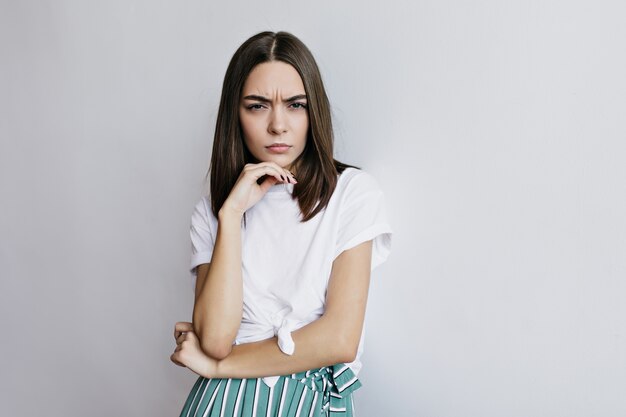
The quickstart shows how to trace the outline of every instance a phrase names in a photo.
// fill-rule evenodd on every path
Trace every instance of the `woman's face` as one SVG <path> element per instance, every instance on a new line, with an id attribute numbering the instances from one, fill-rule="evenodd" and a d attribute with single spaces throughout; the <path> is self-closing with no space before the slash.
<path id="1" fill-rule="evenodd" d="M 307 101 L 302 80 L 295 68 L 288 64 L 280 61 L 272 61 L 257 65 L 250 73 L 243 87 L 241 103 L 239 109 L 239 117 L 243 132 L 245 144 L 252 155 L 258 160 L 264 162 L 272 161 L 283 167 L 292 171 L 292 163 L 302 152 L 306 143 L 309 124 L 307 106 Z"/>

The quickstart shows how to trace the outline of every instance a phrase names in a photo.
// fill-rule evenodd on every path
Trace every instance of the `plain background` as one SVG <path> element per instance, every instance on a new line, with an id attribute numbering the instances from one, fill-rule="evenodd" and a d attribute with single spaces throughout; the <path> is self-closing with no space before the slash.
<path id="1" fill-rule="evenodd" d="M 192 291 L 187 268 L 190 254 L 189 223 L 192 207 L 202 197 L 222 79 L 231 54 L 248 37 L 262 30 L 287 30 L 299 36 L 316 55 L 334 108 L 338 158 L 371 172 L 384 188 L 395 233 L 391 258 L 373 276 L 368 309 L 362 388 L 355 395 L 358 416 L 498 417 L 503 416 L 626 416 L 626 126 L 626 28 L 623 1 L 460 1 L 337 2 L 85 1 L 17 1 L 0 3 L 0 147 L 0 413 L 4 416 L 177 416 L 196 377 L 171 363 L 173 323 L 191 318 Z"/>

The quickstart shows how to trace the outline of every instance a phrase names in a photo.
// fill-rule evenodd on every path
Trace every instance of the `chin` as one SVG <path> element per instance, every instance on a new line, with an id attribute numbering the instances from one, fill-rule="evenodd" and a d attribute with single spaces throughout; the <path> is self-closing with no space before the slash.
<path id="1" fill-rule="evenodd" d="M 268 158 L 263 162 L 273 162 L 280 166 L 280 167 L 285 168 L 289 166 L 293 163 L 294 160 L 290 158 L 289 159 L 283 158 L 278 158 L 274 157 L 272 158 Z"/>

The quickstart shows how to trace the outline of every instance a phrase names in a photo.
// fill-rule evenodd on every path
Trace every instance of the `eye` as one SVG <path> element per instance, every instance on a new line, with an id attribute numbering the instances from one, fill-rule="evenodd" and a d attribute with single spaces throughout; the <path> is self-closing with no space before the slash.
<path id="1" fill-rule="evenodd" d="M 252 104 L 247 106 L 246 108 L 250 110 L 259 110 L 265 107 L 261 104 L 257 104 L 259 103 L 255 104 Z"/>
<path id="2" fill-rule="evenodd" d="M 291 104 L 291 107 L 297 109 L 303 109 L 307 107 L 305 103 L 297 102 L 295 102 Z"/>

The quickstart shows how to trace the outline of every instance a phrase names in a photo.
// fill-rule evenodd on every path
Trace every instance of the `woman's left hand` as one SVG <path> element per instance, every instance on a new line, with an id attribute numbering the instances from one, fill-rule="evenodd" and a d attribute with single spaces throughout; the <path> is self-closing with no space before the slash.
<path id="1" fill-rule="evenodd" d="M 202 349 L 198 338 L 193 329 L 192 323 L 186 322 L 177 322 L 175 326 L 174 337 L 176 341 L 177 345 L 174 352 L 169 358 L 176 364 L 188 368 L 199 375 L 208 378 L 215 378 L 217 373 L 217 360 L 206 355 Z"/>

